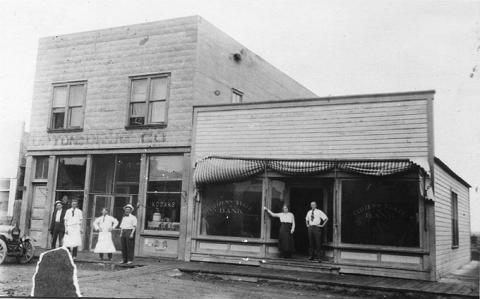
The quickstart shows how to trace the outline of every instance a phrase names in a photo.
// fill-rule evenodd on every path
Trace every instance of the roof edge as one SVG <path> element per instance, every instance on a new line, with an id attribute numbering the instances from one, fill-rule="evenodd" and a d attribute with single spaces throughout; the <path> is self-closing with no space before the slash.
<path id="1" fill-rule="evenodd" d="M 230 103 L 220 104 L 208 104 L 194 105 L 193 108 L 223 107 L 242 107 L 256 105 L 272 104 L 291 103 L 306 102 L 325 101 L 327 102 L 333 100 L 345 100 L 354 99 L 373 98 L 390 97 L 388 96 L 397 97 L 405 96 L 426 95 L 434 95 L 436 90 L 420 90 L 418 91 L 394 92 L 378 93 L 356 94 L 333 96 L 320 97 L 302 98 L 293 98 L 278 100 L 266 100 L 250 102 L 245 102 L 234 104 Z"/>
<path id="2" fill-rule="evenodd" d="M 446 172 L 449 174 L 458 181 L 468 188 L 469 188 L 473 187 L 467 182 L 463 179 L 457 174 L 441 160 L 437 157 L 434 157 L 434 163 L 436 164 Z"/>

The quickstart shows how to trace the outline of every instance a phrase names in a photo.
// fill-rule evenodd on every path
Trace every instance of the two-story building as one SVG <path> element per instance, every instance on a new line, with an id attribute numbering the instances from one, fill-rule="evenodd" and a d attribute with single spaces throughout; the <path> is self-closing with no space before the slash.
<path id="1" fill-rule="evenodd" d="M 21 225 L 27 229 L 36 241 L 37 246 L 46 247 L 49 242 L 48 226 L 54 202 L 66 196 L 69 200 L 78 199 L 84 214 L 84 249 L 94 248 L 98 234 L 92 230 L 92 220 L 99 215 L 102 207 L 108 207 L 112 215 L 120 219 L 123 213 L 122 208 L 127 203 L 133 204 L 140 223 L 136 238 L 136 254 L 141 255 L 156 255 L 183 258 L 185 247 L 183 236 L 187 228 L 187 204 L 189 196 L 192 114 L 194 105 L 249 102 L 259 99 L 279 100 L 283 99 L 314 97 L 313 93 L 201 18 L 196 16 L 130 26 L 42 38 L 39 43 L 31 119 L 31 131 L 26 173 L 26 188 L 22 210 Z"/>
<path id="2" fill-rule="evenodd" d="M 21 223 L 36 240 L 36 246 L 46 247 L 49 242 L 48 228 L 54 201 L 65 197 L 79 200 L 84 214 L 83 249 L 93 249 L 98 234 L 92 230 L 92 223 L 103 207 L 109 208 L 113 216 L 120 219 L 125 204 L 132 203 L 140 223 L 136 232 L 136 255 L 177 258 L 185 260 L 251 264 L 259 266 L 380 275 L 434 280 L 470 260 L 469 185 L 435 156 L 433 129 L 433 91 L 320 98 L 199 17 L 189 17 L 158 22 L 40 39 L 32 113 Z M 329 217 L 323 240 L 326 249 L 323 263 L 313 264 L 306 259 L 307 241 L 304 220 L 310 201 L 316 201 Z M 263 212 L 264 205 L 278 212 L 284 203 L 290 207 L 298 224 L 294 236 L 296 251 L 291 261 L 278 258 L 278 222 Z M 114 238 L 117 243 L 119 230 L 114 230 Z"/>

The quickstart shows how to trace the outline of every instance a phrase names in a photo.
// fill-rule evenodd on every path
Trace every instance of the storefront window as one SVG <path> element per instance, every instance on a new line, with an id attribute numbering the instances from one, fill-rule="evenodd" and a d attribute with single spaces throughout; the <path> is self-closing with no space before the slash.
<path id="1" fill-rule="evenodd" d="M 262 202 L 262 180 L 252 180 L 244 182 L 206 186 L 202 198 L 201 231 L 202 235 L 240 237 L 249 238 L 259 238 L 261 234 Z"/>
<path id="2" fill-rule="evenodd" d="M 138 194 L 140 170 L 140 155 L 136 154 L 131 154 L 129 155 L 97 155 L 93 156 L 92 161 L 91 189 L 93 193 L 110 194 Z"/>
<path id="3" fill-rule="evenodd" d="M 118 155 L 116 161 L 116 170 L 115 189 L 115 193 L 120 194 L 138 194 L 139 186 L 140 164 L 140 155 Z"/>
<path id="4" fill-rule="evenodd" d="M 360 180 L 346 180 L 342 182 L 342 199 L 341 238 L 343 243 L 378 245 L 390 246 L 413 247 L 419 247 L 418 193 L 418 182 L 402 180 L 372 179 L 364 179 Z"/>
<path id="5" fill-rule="evenodd" d="M 36 157 L 35 172 L 35 179 L 47 179 L 48 177 L 48 172 L 49 158 L 48 156 L 46 157 Z"/>
<path id="6" fill-rule="evenodd" d="M 153 156 L 149 158 L 149 174 L 147 190 L 146 212 L 145 229 L 149 230 L 170 231 L 179 231 L 180 227 L 180 213 L 182 193 L 183 161 L 183 156 Z"/>
<path id="7" fill-rule="evenodd" d="M 79 200 L 79 207 L 82 208 L 83 204 L 83 196 L 86 165 L 86 157 L 61 157 L 58 162 L 56 194 L 56 200 L 61 200 L 67 203 L 67 207 L 69 207 L 73 199 Z"/>

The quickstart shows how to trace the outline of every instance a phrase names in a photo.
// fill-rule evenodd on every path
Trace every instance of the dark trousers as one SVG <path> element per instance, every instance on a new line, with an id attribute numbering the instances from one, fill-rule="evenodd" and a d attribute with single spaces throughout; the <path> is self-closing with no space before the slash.
<path id="1" fill-rule="evenodd" d="M 78 247 L 68 247 L 68 249 L 71 253 L 73 258 L 74 256 L 74 259 L 77 255 Z"/>
<path id="2" fill-rule="evenodd" d="M 113 253 L 107 253 L 108 259 L 111 260 L 113 255 L 111 254 Z M 104 255 L 103 253 L 99 253 L 100 258 L 103 259 Z"/>
<path id="3" fill-rule="evenodd" d="M 65 228 L 63 223 L 60 223 L 56 222 L 52 231 L 52 237 L 51 248 L 55 248 L 56 246 L 57 240 L 58 238 L 58 243 L 59 247 L 62 247 L 63 243 L 63 240 L 65 232 Z"/>
<path id="4" fill-rule="evenodd" d="M 308 229 L 309 248 L 310 252 L 310 256 L 313 258 L 322 256 L 322 249 L 321 245 L 322 239 L 322 228 L 318 226 L 309 226 Z"/>
<path id="5" fill-rule="evenodd" d="M 130 235 L 132 231 L 132 229 L 125 229 L 121 231 L 121 248 L 123 260 L 123 262 L 132 261 L 133 261 L 134 255 L 134 238 L 130 238 Z"/>

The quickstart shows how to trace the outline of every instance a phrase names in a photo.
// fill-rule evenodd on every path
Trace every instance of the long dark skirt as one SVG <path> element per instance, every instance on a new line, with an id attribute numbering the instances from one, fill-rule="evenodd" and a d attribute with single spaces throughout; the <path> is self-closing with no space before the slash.
<path id="1" fill-rule="evenodd" d="M 292 252 L 294 252 L 294 243 L 293 236 L 291 233 L 292 223 L 288 223 L 282 222 L 281 223 L 279 231 L 279 250 L 283 257 L 290 257 Z"/>

